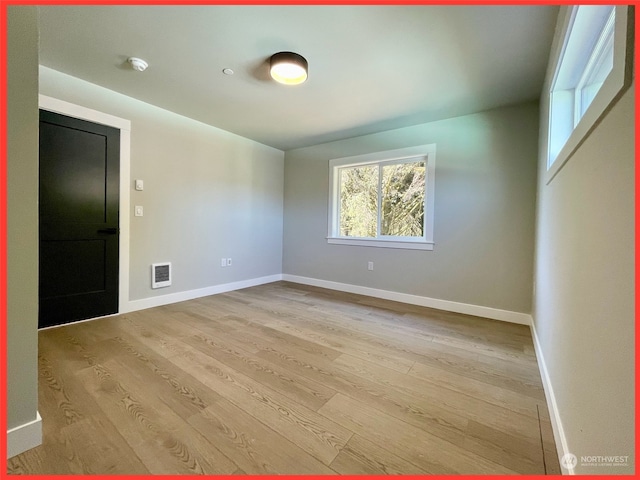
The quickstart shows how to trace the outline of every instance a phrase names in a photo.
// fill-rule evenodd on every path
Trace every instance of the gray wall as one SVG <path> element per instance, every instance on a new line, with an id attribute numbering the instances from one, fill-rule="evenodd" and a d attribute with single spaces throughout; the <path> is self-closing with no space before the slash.
<path id="1" fill-rule="evenodd" d="M 511 107 L 288 151 L 285 156 L 284 273 L 525 313 L 531 311 L 538 123 L 538 104 L 530 103 Z M 327 226 L 329 159 L 430 143 L 436 143 L 434 251 L 422 251 L 336 245 L 327 245 Z M 374 261 L 374 271 L 367 271 L 367 261 Z"/>
<path id="2" fill-rule="evenodd" d="M 135 191 L 131 185 L 131 206 L 143 205 L 144 217 L 134 217 L 131 211 L 130 230 L 130 299 L 135 300 L 282 273 L 283 152 L 247 139 L 201 123 L 45 67 L 40 67 L 40 93 L 131 121 L 131 184 L 136 179 L 144 179 L 144 192 Z M 165 261 L 172 261 L 173 283 L 170 287 L 154 290 L 150 286 L 150 264 Z M 233 257 L 233 267 L 220 268 L 221 257 Z"/>
<path id="3" fill-rule="evenodd" d="M 578 457 L 577 473 L 632 473 L 634 469 L 634 265 L 634 163 L 634 132 L 635 128 L 634 89 L 633 84 L 548 185 L 544 182 L 548 102 L 544 97 L 541 102 L 540 146 L 536 255 L 536 293 L 534 301 L 534 323 L 555 395 L 569 451 Z M 631 455 L 628 468 L 580 467 L 580 457 L 588 455 Z"/>
<path id="4" fill-rule="evenodd" d="M 8 355 L 7 362 L 7 427 L 11 429 L 36 419 L 37 403 L 37 373 L 38 263 L 38 36 L 36 7 L 10 7 L 8 8 L 7 35 L 8 42 L 7 155 L 7 273 L 8 277 L 7 292 L 8 309 L 7 314 Z"/>

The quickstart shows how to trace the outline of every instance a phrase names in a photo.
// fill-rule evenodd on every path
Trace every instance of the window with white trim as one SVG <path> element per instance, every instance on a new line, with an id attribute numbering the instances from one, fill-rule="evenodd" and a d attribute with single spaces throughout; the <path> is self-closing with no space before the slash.
<path id="1" fill-rule="evenodd" d="M 547 183 L 551 180 L 580 144 L 606 110 L 631 83 L 632 57 L 629 50 L 633 43 L 629 38 L 632 33 L 628 20 L 629 6 L 597 5 L 568 6 L 562 27 L 563 34 L 554 66 L 549 89 L 549 122 L 547 150 Z"/>
<path id="2" fill-rule="evenodd" d="M 329 243 L 334 244 L 433 250 L 433 207 L 435 176 L 435 144 L 330 160 Z"/>

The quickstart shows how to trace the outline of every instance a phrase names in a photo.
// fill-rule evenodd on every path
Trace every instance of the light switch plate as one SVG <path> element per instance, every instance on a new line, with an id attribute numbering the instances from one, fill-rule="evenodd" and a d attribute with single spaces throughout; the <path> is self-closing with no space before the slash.
<path id="1" fill-rule="evenodd" d="M 143 215 L 143 206 L 135 206 L 134 213 L 135 216 L 138 217 L 142 217 Z"/>
<path id="2" fill-rule="evenodd" d="M 143 180 L 135 180 L 135 190 L 138 191 L 143 191 L 144 187 L 144 185 Z"/>

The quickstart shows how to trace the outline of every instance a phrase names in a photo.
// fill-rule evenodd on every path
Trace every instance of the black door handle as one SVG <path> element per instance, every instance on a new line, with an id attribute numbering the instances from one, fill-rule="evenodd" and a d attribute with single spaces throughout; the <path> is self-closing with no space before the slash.
<path id="1" fill-rule="evenodd" d="M 117 228 L 107 228 L 105 229 L 101 229 L 97 231 L 97 233 L 102 234 L 110 234 L 110 235 L 119 233 Z"/>

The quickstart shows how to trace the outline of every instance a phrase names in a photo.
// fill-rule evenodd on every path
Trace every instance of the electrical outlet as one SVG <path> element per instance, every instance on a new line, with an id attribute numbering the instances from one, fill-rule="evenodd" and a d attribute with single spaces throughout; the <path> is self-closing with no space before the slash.
<path id="1" fill-rule="evenodd" d="M 227 265 L 227 260 L 226 258 L 222 258 L 221 261 L 221 267 L 226 267 Z"/>
<path id="2" fill-rule="evenodd" d="M 232 266 L 232 258 L 227 258 L 227 266 Z"/>
<path id="3" fill-rule="evenodd" d="M 143 206 L 135 206 L 134 215 L 137 217 L 142 217 L 144 212 L 143 211 Z"/>
<path id="4" fill-rule="evenodd" d="M 373 271 L 374 269 L 374 263 L 370 261 L 368 263 L 368 269 L 369 271 Z"/>

